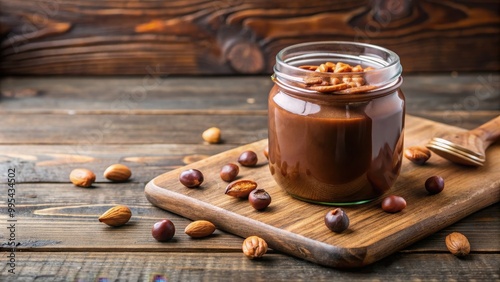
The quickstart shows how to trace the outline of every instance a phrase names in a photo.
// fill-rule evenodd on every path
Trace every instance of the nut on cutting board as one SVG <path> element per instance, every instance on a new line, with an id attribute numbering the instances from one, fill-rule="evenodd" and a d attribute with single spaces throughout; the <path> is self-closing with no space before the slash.
<path id="1" fill-rule="evenodd" d="M 397 181 L 391 191 L 383 196 L 363 205 L 341 207 L 349 216 L 349 227 L 341 233 L 334 233 L 325 226 L 324 215 L 334 207 L 309 203 L 295 199 L 281 189 L 274 180 L 267 165 L 242 168 L 239 174 L 240 179 L 251 179 L 258 183 L 258 187 L 266 190 L 273 197 L 272 205 L 261 211 L 257 211 L 244 199 L 224 196 L 224 190 L 227 184 L 219 175 L 221 167 L 238 158 L 242 151 L 253 150 L 265 159 L 263 152 L 267 145 L 267 139 L 256 142 L 232 149 L 178 169 L 161 174 L 149 182 L 145 188 L 145 196 L 154 205 L 193 220 L 204 219 L 210 221 L 220 230 L 235 234 L 243 238 L 254 236 L 262 237 L 272 249 L 329 267 L 358 267 L 375 262 L 421 239 L 426 237 L 472 213 L 499 201 L 500 197 L 500 181 L 496 173 L 500 166 L 500 144 L 491 145 L 488 151 L 489 160 L 484 166 L 475 168 L 458 166 L 441 158 L 430 158 L 431 165 L 417 166 L 409 161 L 404 161 L 401 170 L 401 179 Z M 421 144 L 431 138 L 430 134 L 449 132 L 462 129 L 407 115 L 405 127 L 405 142 L 410 145 Z M 178 180 L 178 175 L 181 171 L 192 168 L 200 169 L 208 179 L 200 189 L 186 189 Z M 404 209 L 396 213 L 385 212 L 381 207 L 382 199 L 390 195 L 396 195 L 404 198 L 407 204 Z M 437 194 L 428 194 L 423 187 L 427 177 L 438 175 L 446 179 L 446 188 Z M 289 164 L 289 168 L 295 167 Z"/>

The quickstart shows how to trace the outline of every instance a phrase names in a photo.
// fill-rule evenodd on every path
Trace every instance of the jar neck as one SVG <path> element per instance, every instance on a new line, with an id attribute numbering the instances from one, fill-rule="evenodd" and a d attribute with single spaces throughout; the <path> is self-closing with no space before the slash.
<path id="1" fill-rule="evenodd" d="M 272 77 L 272 79 L 280 91 L 288 95 L 293 96 L 297 98 L 306 100 L 310 101 L 314 101 L 318 103 L 353 103 L 364 102 L 372 100 L 380 97 L 389 95 L 393 93 L 399 89 L 402 84 L 403 80 L 401 76 L 395 81 L 385 87 L 381 88 L 365 93 L 344 95 L 326 94 L 320 93 L 313 91 L 306 92 L 302 89 L 294 87 L 290 87 L 277 81 L 274 74 Z"/>
<path id="2" fill-rule="evenodd" d="M 313 97 L 317 95 L 339 97 L 336 99 L 359 99 L 359 96 L 372 96 L 377 93 L 379 95 L 383 92 L 389 92 L 401 84 L 401 78 L 402 68 L 399 57 L 393 52 L 385 48 L 374 45 L 354 42 L 329 41 L 327 42 L 318 42 L 304 43 L 290 46 L 282 50 L 277 54 L 274 69 L 273 81 L 282 89 L 288 92 L 299 93 L 299 95 L 309 95 Z M 323 94 L 307 88 L 303 79 L 312 75 L 330 81 L 335 78 L 341 79 L 348 73 L 318 72 L 314 72 L 298 67 L 306 65 L 319 65 L 326 62 L 340 62 L 352 65 L 360 65 L 364 68 L 372 66 L 373 70 L 361 72 L 352 72 L 347 74 L 361 76 L 367 84 L 377 86 L 375 90 L 357 94 L 342 95 L 330 94 Z"/>

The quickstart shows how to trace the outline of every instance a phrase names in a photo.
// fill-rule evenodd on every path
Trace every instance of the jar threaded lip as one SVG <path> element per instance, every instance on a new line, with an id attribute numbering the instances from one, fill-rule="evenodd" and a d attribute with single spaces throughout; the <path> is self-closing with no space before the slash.
<path id="1" fill-rule="evenodd" d="M 280 85 L 286 88 L 298 90 L 308 93 L 319 93 L 299 86 L 307 76 L 311 76 L 312 73 L 316 76 L 328 78 L 341 78 L 347 73 L 323 73 L 299 68 L 299 66 L 306 65 L 319 65 L 326 62 L 340 62 L 355 65 L 369 66 L 375 69 L 364 72 L 352 72 L 348 74 L 362 76 L 368 84 L 377 86 L 376 91 L 389 88 L 398 82 L 402 72 L 402 68 L 399 57 L 396 53 L 386 48 L 371 44 L 345 41 L 320 41 L 316 42 L 308 42 L 289 46 L 281 50 L 276 56 L 276 62 L 274 69 L 275 82 Z M 366 93 L 361 93 L 356 95 L 366 95 Z"/>

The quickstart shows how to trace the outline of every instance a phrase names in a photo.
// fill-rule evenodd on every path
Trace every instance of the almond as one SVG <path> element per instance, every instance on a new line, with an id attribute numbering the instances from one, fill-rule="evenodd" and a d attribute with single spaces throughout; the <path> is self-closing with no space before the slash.
<path id="1" fill-rule="evenodd" d="M 130 219 L 132 215 L 131 211 L 127 206 L 123 205 L 119 205 L 112 207 L 99 217 L 99 221 L 104 223 L 110 226 L 116 227 L 121 226 L 127 223 Z"/>
<path id="2" fill-rule="evenodd" d="M 126 166 L 122 164 L 114 164 L 110 166 L 104 171 L 104 177 L 109 180 L 117 182 L 121 182 L 126 181 L 131 177 L 132 173 L 130 169 Z"/>
<path id="3" fill-rule="evenodd" d="M 79 169 L 74 169 L 70 174 L 69 176 L 70 180 L 74 185 L 82 187 L 89 187 L 94 183 L 96 178 L 95 174 L 91 171 L 87 169 L 81 168 L 77 168 Z"/>
<path id="4" fill-rule="evenodd" d="M 337 91 L 345 89 L 349 88 L 347 87 L 349 86 L 345 83 L 339 83 L 341 84 L 322 86 L 309 86 L 309 89 L 319 92 L 325 93 Z"/>
<path id="5" fill-rule="evenodd" d="M 409 147 L 404 150 L 404 155 L 407 159 L 416 164 L 421 165 L 425 164 L 430 157 L 431 157 L 431 153 L 430 150 L 425 147 L 421 146 L 411 146 L 413 147 Z"/>
<path id="6" fill-rule="evenodd" d="M 346 89 L 336 92 L 336 94 L 354 94 L 366 92 L 376 89 L 378 87 L 375 85 L 361 85 L 363 86 L 359 86 Z"/>
<path id="7" fill-rule="evenodd" d="M 257 183 L 251 180 L 243 179 L 239 180 L 237 180 L 232 182 L 227 185 L 225 193 L 227 195 L 239 198 L 247 198 L 251 191 L 257 188 Z"/>
<path id="8" fill-rule="evenodd" d="M 198 220 L 191 223 L 187 226 L 186 225 L 185 232 L 186 234 L 193 238 L 200 238 L 205 237 L 210 235 L 214 232 L 216 228 L 215 225 L 208 221 L 204 220 Z"/>

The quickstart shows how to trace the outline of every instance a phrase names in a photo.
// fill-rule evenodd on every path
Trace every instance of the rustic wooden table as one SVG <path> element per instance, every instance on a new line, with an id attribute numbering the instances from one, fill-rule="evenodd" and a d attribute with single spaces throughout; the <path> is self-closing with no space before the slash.
<path id="1" fill-rule="evenodd" d="M 0 195 L 1 281 L 166 281 L 249 281 L 258 280 L 279 281 L 302 280 L 464 280 L 491 281 L 500 279 L 500 207 L 498 203 L 482 210 L 380 261 L 360 269 L 342 270 L 323 267 L 271 250 L 262 260 L 248 260 L 241 253 L 242 238 L 218 230 L 209 239 L 192 240 L 182 231 L 190 220 L 154 207 L 144 197 L 144 185 L 156 176 L 177 167 L 235 147 L 267 137 L 267 94 L 273 82 L 267 77 L 157 77 L 151 74 L 143 77 L 121 78 L 59 78 L 55 77 L 1 78 L 0 115 Z M 500 114 L 500 76 L 494 73 L 442 75 L 406 76 L 403 88 L 407 98 L 407 113 L 456 126 L 470 129 Z M 120 228 L 110 228 L 96 220 L 99 215 L 115 204 L 128 204 L 134 213 L 131 222 Z M 469 237 L 472 250 L 468 257 L 460 260 L 449 253 L 444 244 L 444 237 L 455 230 Z M 158 243 L 152 238 L 150 230 L 154 222 L 164 218 L 172 219 L 177 228 L 175 239 L 167 243 Z M 78 188 L 69 183 L 68 175 L 75 167 L 86 167 L 97 173 L 97 182 L 92 189 Z M 131 167 L 134 175 L 128 183 L 109 183 L 101 174 L 112 163 L 122 163 Z M 212 125 L 222 128 L 224 143 L 216 145 L 203 144 L 201 132 Z M 15 195 L 9 195 L 8 178 L 16 179 Z M 15 199 L 15 209 L 8 210 L 8 199 Z M 16 242 L 14 253 L 9 242 Z"/>

